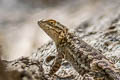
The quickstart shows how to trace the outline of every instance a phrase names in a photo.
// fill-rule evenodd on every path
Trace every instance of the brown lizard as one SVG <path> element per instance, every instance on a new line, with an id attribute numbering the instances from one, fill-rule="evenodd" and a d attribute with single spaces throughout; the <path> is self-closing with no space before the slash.
<path id="1" fill-rule="evenodd" d="M 87 74 L 91 76 L 92 76 L 92 78 L 87 80 L 91 80 L 93 78 L 95 80 L 120 80 L 120 75 L 118 70 L 116 68 L 115 70 L 114 64 L 107 59 L 102 53 L 89 45 L 77 36 L 74 34 L 69 32 L 67 27 L 66 27 L 60 23 L 54 20 L 50 19 L 48 20 L 42 20 L 38 21 L 38 25 L 52 38 L 56 45 L 58 54 L 56 57 L 56 58 L 51 70 L 50 71 L 50 75 L 54 74 L 60 67 L 61 66 L 62 58 L 63 58 L 69 62 L 71 63 L 71 64 L 74 68 L 80 75 L 85 76 Z M 84 77 L 83 80 L 86 80 L 86 78 L 87 77 Z"/>

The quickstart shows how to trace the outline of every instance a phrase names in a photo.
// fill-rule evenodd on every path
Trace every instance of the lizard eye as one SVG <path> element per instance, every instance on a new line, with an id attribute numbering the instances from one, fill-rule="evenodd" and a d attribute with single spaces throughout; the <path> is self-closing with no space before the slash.
<path id="1" fill-rule="evenodd" d="M 54 25 L 56 24 L 56 21 L 54 20 L 49 20 L 49 22 L 48 20 L 49 24 Z"/>

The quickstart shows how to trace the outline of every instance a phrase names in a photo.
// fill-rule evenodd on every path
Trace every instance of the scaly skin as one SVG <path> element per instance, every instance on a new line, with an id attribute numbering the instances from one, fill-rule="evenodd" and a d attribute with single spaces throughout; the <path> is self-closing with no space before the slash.
<path id="1" fill-rule="evenodd" d="M 58 22 L 54 20 L 50 19 L 51 20 L 44 20 L 38 21 L 38 25 L 53 39 L 55 43 L 57 48 L 58 54 L 53 65 L 51 70 L 50 71 L 50 75 L 52 75 L 60 68 L 62 60 L 62 58 L 64 58 L 71 63 L 74 68 L 80 75 L 84 76 L 83 80 L 115 80 L 120 80 L 120 76 L 119 71 L 115 69 L 114 65 L 100 52 L 99 51 L 92 47 L 82 40 L 77 36 L 73 34 L 68 32 L 68 28 Z M 89 75 L 93 77 L 93 79 L 89 78 L 86 77 Z"/>

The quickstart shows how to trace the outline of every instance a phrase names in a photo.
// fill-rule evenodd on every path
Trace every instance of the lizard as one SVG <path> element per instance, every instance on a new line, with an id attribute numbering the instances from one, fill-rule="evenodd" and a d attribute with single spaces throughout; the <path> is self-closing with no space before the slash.
<path id="1" fill-rule="evenodd" d="M 88 44 L 79 37 L 73 33 L 70 33 L 68 28 L 59 22 L 55 20 L 51 19 L 46 19 L 48 20 L 39 20 L 38 23 L 39 27 L 43 29 L 47 34 L 47 35 L 51 37 L 55 43 L 57 50 L 58 53 L 56 57 L 53 66 L 52 64 L 52 69 L 51 69 L 49 74 L 52 75 L 59 70 L 60 66 L 61 66 L 62 60 L 63 58 L 69 62 L 73 67 L 80 75 L 84 76 L 83 80 L 120 80 L 120 75 L 119 70 L 116 69 L 113 63 L 102 54 L 103 53 Z M 85 78 L 87 74 L 87 76 L 89 75 L 93 77 L 89 79 L 87 79 Z"/>

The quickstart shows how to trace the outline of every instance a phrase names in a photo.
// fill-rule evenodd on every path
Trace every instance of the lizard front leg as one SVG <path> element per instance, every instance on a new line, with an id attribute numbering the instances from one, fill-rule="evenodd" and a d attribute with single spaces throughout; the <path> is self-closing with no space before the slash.
<path id="1" fill-rule="evenodd" d="M 62 60 L 64 56 L 62 55 L 64 54 L 62 54 L 58 52 L 58 53 L 52 66 L 49 73 L 50 76 L 57 72 L 61 66 Z"/>

